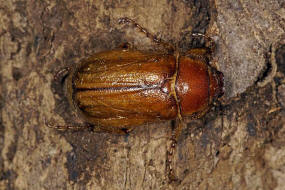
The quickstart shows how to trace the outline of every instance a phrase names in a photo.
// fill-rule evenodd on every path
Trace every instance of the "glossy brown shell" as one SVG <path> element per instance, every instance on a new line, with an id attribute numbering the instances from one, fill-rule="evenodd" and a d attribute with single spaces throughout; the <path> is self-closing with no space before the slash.
<path id="1" fill-rule="evenodd" d="M 181 116 L 190 116 L 196 113 L 205 111 L 211 102 L 212 98 L 219 87 L 217 77 L 212 74 L 211 70 L 207 64 L 201 60 L 195 60 L 188 57 L 180 57 L 171 55 L 148 53 L 138 51 L 118 50 L 114 50 L 95 54 L 95 55 L 77 65 L 71 72 L 67 80 L 67 89 L 69 101 L 86 120 L 90 124 L 103 126 L 122 127 L 134 126 L 164 120 L 172 120 Z"/>

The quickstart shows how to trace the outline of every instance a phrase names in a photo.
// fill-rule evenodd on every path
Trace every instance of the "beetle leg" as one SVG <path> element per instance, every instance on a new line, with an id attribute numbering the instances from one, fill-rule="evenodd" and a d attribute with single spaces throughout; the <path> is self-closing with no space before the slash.
<path id="1" fill-rule="evenodd" d="M 65 67 L 56 72 L 56 74 L 54 76 L 54 80 L 60 82 L 62 82 L 64 78 L 68 75 L 71 69 L 70 67 Z"/>
<path id="2" fill-rule="evenodd" d="M 159 38 L 155 35 L 151 34 L 147 29 L 141 26 L 133 20 L 127 17 L 122 17 L 124 18 L 119 18 L 119 24 L 131 24 L 141 32 L 145 34 L 147 38 L 151 39 L 154 42 L 165 47 L 169 52 L 174 52 L 175 49 L 174 46 L 166 42 Z"/>
<path id="3" fill-rule="evenodd" d="M 77 125 L 79 126 L 75 126 L 61 125 L 63 126 L 54 125 L 49 122 L 48 123 L 45 119 L 45 123 L 47 127 L 58 130 L 63 131 L 68 130 L 72 130 L 76 131 L 88 129 L 92 128 L 92 126 L 91 125 L 83 126 Z"/>
<path id="4" fill-rule="evenodd" d="M 129 132 L 134 128 L 121 128 L 109 126 L 110 127 L 104 126 L 105 127 L 101 126 L 97 126 L 99 127 L 94 128 L 96 132 L 104 132 L 116 134 L 123 135 L 129 134 Z"/>
<path id="5" fill-rule="evenodd" d="M 61 131 L 71 130 L 76 131 L 84 130 L 89 129 L 93 131 L 94 132 L 102 132 L 113 133 L 117 134 L 124 135 L 128 134 L 134 128 L 123 128 L 109 127 L 95 126 L 90 124 L 82 125 L 73 126 L 67 125 L 55 125 L 50 122 L 47 122 L 45 118 L 45 123 L 47 127 Z"/>
<path id="6" fill-rule="evenodd" d="M 90 124 L 79 126 L 81 125 L 75 126 L 64 125 L 58 126 L 60 125 L 54 125 L 50 123 L 46 122 L 45 122 L 47 127 L 61 131 L 71 130 L 74 131 L 79 131 L 88 129 L 94 132 L 102 132 L 113 133 L 121 135 L 125 135 L 129 133 L 132 129 L 116 128 L 113 127 L 109 128 L 91 125 L 88 125 Z"/>
<path id="7" fill-rule="evenodd" d="M 207 61 L 211 60 L 211 56 L 208 55 L 210 55 L 207 49 L 203 48 L 195 48 L 188 50 L 185 55 L 186 56 L 191 58 L 195 60 L 202 60 L 204 62 L 209 62 Z"/>
<path id="8" fill-rule="evenodd" d="M 209 111 L 210 107 L 206 108 L 203 110 L 199 112 L 194 113 L 191 117 L 191 119 L 197 119 L 202 117 L 203 116 Z M 208 105 L 210 105 L 211 100 L 210 99 Z"/>
<path id="9" fill-rule="evenodd" d="M 173 130 L 172 131 L 171 142 L 169 151 L 167 151 L 167 155 L 166 168 L 168 175 L 169 182 L 178 181 L 178 178 L 175 176 L 173 168 L 173 156 L 176 150 L 177 142 L 183 128 L 183 123 L 181 119 L 178 119 L 175 124 L 175 126 Z"/>
<path id="10" fill-rule="evenodd" d="M 191 49 L 186 52 L 186 56 L 188 56 L 194 59 L 198 59 L 200 60 L 207 61 L 212 60 L 212 57 L 216 47 L 215 48 L 215 43 L 212 38 L 211 38 L 206 35 L 199 33 L 193 33 L 192 36 L 196 38 L 201 37 L 205 38 L 206 42 L 206 44 L 208 44 L 206 48 L 195 48 Z M 205 60 L 206 57 L 209 60 Z"/>
<path id="11" fill-rule="evenodd" d="M 195 59 L 195 57 L 200 58 L 205 56 L 210 53 L 209 52 L 207 49 L 203 48 L 194 48 L 192 49 L 191 49 L 186 52 L 186 56 L 194 57 Z"/>
<path id="12" fill-rule="evenodd" d="M 210 37 L 204 34 L 200 33 L 192 33 L 191 35 L 196 38 L 201 37 L 205 38 L 207 47 L 208 51 L 209 49 L 210 54 L 213 54 L 216 48 L 216 45 L 213 39 Z M 208 46 L 207 44 L 208 42 Z"/>

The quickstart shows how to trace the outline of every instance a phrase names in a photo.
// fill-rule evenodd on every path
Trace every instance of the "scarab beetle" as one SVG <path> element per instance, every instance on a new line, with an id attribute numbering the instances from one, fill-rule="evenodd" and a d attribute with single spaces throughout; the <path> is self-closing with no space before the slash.
<path id="1" fill-rule="evenodd" d="M 91 56 L 73 67 L 69 69 L 66 81 L 67 95 L 70 103 L 84 119 L 87 123 L 103 130 L 111 132 L 124 133 L 136 126 L 166 120 L 177 120 L 181 121 L 184 117 L 202 116 L 214 101 L 223 94 L 223 74 L 209 65 L 206 58 L 209 52 L 206 48 L 198 49 L 191 49 L 184 54 L 182 54 L 174 50 L 170 53 L 146 52 L 125 48 L 97 53 Z M 168 47 L 172 47 L 156 37 L 129 18 L 121 18 L 119 23 L 131 23 L 155 42 Z M 177 132 L 173 139 L 177 138 Z M 175 147 L 174 143 L 171 147 Z"/>
<path id="2" fill-rule="evenodd" d="M 67 79 L 67 89 L 69 101 L 90 124 L 97 125 L 111 131 L 115 128 L 120 129 L 127 129 L 131 127 L 162 120 L 173 120 L 177 118 L 198 115 L 204 112 L 214 100 L 222 94 L 223 77 L 222 74 L 211 67 L 203 61 L 189 56 L 179 56 L 128 50 L 113 50 L 95 54 L 72 69 Z"/>

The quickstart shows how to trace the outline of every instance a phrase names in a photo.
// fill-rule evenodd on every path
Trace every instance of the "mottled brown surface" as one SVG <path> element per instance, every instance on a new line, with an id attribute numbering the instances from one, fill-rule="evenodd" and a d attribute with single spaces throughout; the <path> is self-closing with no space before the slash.
<path id="1" fill-rule="evenodd" d="M 0 105 L 1 109 L 0 124 L 0 189 L 279 189 L 283 189 L 285 176 L 285 62 L 285 44 L 283 35 L 285 28 L 285 5 L 283 0 L 254 1 L 218 0 L 182 1 L 152 0 L 138 1 L 124 0 L 118 1 L 50 1 L 44 0 L 12 1 L 0 0 Z M 188 124 L 178 142 L 177 150 L 174 159 L 175 171 L 182 183 L 168 185 L 165 172 L 166 151 L 171 131 L 170 122 L 136 128 L 129 136 L 123 136 L 86 131 L 72 132 L 60 132 L 46 127 L 45 120 L 61 125 L 80 123 L 79 119 L 71 112 L 60 86 L 54 82 L 53 76 L 61 67 L 68 66 L 93 53 L 114 48 L 127 41 L 132 42 L 138 49 L 153 49 L 155 45 L 131 27 L 117 25 L 117 19 L 123 16 L 130 17 L 166 41 L 177 42 L 184 52 L 190 45 L 201 46 L 198 40 L 191 40 L 189 36 L 190 32 L 204 32 L 213 37 L 217 44 L 216 53 L 214 57 L 225 76 L 225 105 L 214 108 L 203 119 L 192 121 L 186 120 Z M 276 45 L 274 53 L 278 66 L 277 71 L 265 87 L 258 87 L 256 82 L 270 74 L 271 46 Z"/>

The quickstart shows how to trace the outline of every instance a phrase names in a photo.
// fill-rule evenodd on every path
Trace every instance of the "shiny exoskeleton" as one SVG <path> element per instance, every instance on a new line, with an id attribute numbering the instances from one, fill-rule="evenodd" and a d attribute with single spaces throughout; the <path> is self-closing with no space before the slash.
<path id="1" fill-rule="evenodd" d="M 143 124 L 157 122 L 165 120 L 176 120 L 178 124 L 172 136 L 171 148 L 168 154 L 168 171 L 170 176 L 172 175 L 171 160 L 181 128 L 181 122 L 184 117 L 198 117 L 204 114 L 215 100 L 223 94 L 223 74 L 209 65 L 206 58 L 210 52 L 207 48 L 195 49 L 191 49 L 182 55 L 170 45 L 162 41 L 129 18 L 121 18 L 119 23 L 131 23 L 155 42 L 162 45 L 168 49 L 172 49 L 171 53 L 148 52 L 138 51 L 126 48 L 96 53 L 73 67 L 68 69 L 68 76 L 66 80 L 67 94 L 69 102 L 88 124 L 100 130 L 119 133 L 123 133 Z M 56 128 L 84 128 L 82 127 L 72 127 L 62 126 Z"/>
<path id="2" fill-rule="evenodd" d="M 189 56 L 172 55 L 128 50 L 113 50 L 95 54 L 72 69 L 67 79 L 68 99 L 84 118 L 89 123 L 110 131 L 121 129 L 127 129 L 147 123 L 151 123 L 163 120 L 172 120 L 188 116 L 199 115 L 205 111 L 213 101 L 222 94 L 223 80 L 222 74 L 203 61 Z"/>

